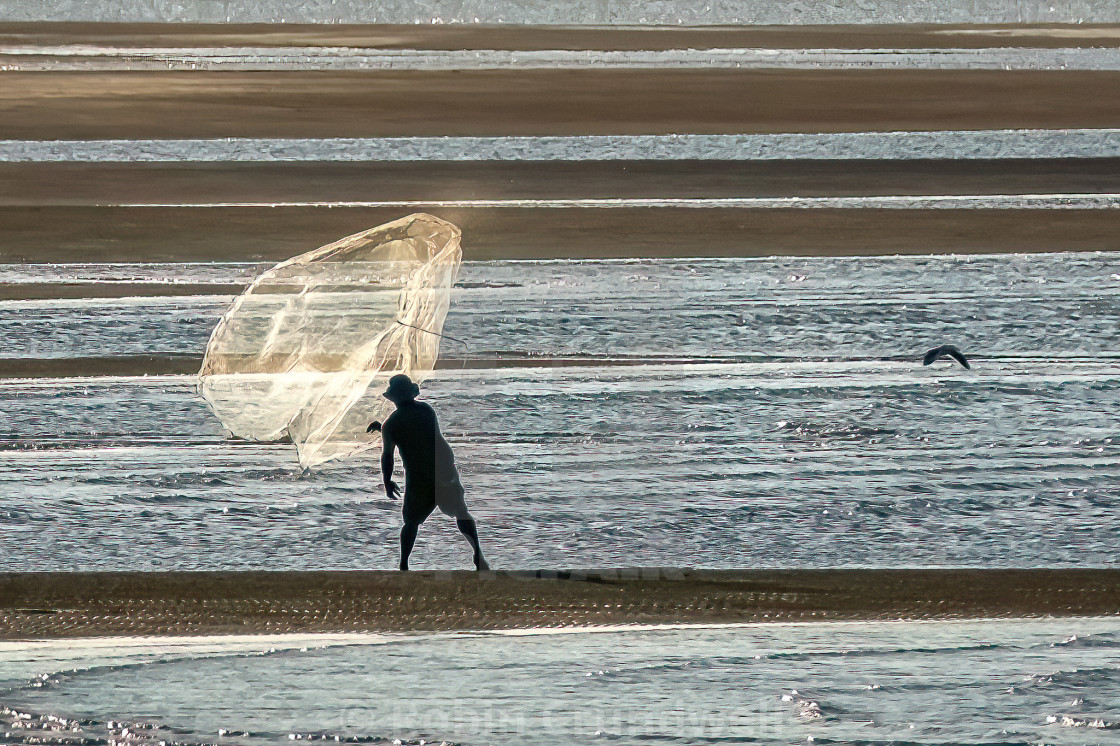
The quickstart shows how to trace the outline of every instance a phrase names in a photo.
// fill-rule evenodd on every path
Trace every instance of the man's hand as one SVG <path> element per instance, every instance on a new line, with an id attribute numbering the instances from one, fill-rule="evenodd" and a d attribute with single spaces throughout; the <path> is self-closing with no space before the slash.
<path id="1" fill-rule="evenodd" d="M 398 485 L 393 480 L 387 480 L 384 485 L 387 496 L 391 499 L 398 499 L 401 495 L 401 491 Z"/>
<path id="2" fill-rule="evenodd" d="M 373 421 L 367 428 L 367 433 L 377 432 L 381 432 L 381 423 L 378 421 Z"/>

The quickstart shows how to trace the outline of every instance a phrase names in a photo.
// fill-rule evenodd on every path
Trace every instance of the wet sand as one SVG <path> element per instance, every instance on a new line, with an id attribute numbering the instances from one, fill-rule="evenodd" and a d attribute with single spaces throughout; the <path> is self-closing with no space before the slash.
<path id="1" fill-rule="evenodd" d="M 0 207 L 89 206 L 138 203 L 185 204 L 244 202 L 602 198 L 690 198 L 1069 193 L 1120 193 L 1120 158 L 1084 158 L 1072 159 L 918 160 L 645 161 L 309 162 L 166 163 L 0 163 Z"/>
<path id="2" fill-rule="evenodd" d="M 0 380 L 18 379 L 120 376 L 196 375 L 201 369 L 203 358 L 202 354 L 150 354 L 95 357 L 37 358 L 0 358 Z M 607 357 L 583 356 L 544 356 L 507 353 L 498 355 L 464 357 L 442 354 L 435 366 L 435 370 L 445 370 L 521 368 L 542 368 L 621 367 L 641 365 L 697 364 L 706 362 L 721 363 L 740 360 L 750 361 L 750 356 L 737 357 L 727 356 L 717 358 L 636 356 L 614 355 Z"/>
<path id="3" fill-rule="evenodd" d="M 583 49 L 607 51 L 726 48 L 766 48 L 789 49 L 812 48 L 862 49 L 869 48 L 1113 47 L 1120 44 L 1120 27 L 1108 24 L 878 24 L 779 26 L 648 27 L 483 25 L 463 24 L 431 25 L 269 24 L 43 23 L 0 23 L 0 46 L 35 46 L 86 45 L 132 47 L 212 47 L 235 46 L 278 47 L 348 47 L 368 49 L 419 49 L 442 50 L 483 49 L 522 51 L 557 49 Z"/>
<path id="4" fill-rule="evenodd" d="M 0 379 L 61 378 L 115 376 L 184 375 L 196 375 L 201 368 L 202 355 L 152 354 L 148 355 L 128 355 L 97 357 L 31 358 L 0 358 Z"/>
<path id="5" fill-rule="evenodd" d="M 0 573 L 0 638 L 14 639 L 116 635 L 158 635 L 449 630 L 620 624 L 690 624 L 777 621 L 856 620 L 1115 615 L 1120 612 L 1120 570 L 860 570 L 719 571 L 650 569 L 475 573 L 462 571 L 395 573 L 390 571 L 153 573 Z"/>
<path id="6" fill-rule="evenodd" d="M 1120 126 L 1120 98 L 1105 92 L 1120 89 L 1120 72 L 933 70 L 753 70 L 695 69 L 675 70 L 537 70 L 324 72 L 5 72 L 0 93 L 0 140 L 271 137 L 337 137 L 640 134 L 715 134 L 1029 128 L 1104 128 Z"/>
<path id="7" fill-rule="evenodd" d="M 513 208 L 424 209 L 461 227 L 464 235 L 464 256 L 469 260 L 532 258 L 739 257 L 778 255 L 808 256 L 1081 251 L 1120 250 L 1120 210 L 858 209 L 792 209 L 635 207 L 613 209 Z M 280 261 L 355 232 L 393 220 L 413 210 L 396 207 L 327 207 L 147 208 L 41 206 L 37 207 L 0 207 L 0 262 L 268 261 Z"/>
<path id="8" fill-rule="evenodd" d="M 245 285 L 215 283 L 153 283 L 99 281 L 95 282 L 61 282 L 57 283 L 39 282 L 0 284 L 0 300 L 43 300 L 101 298 L 152 297 L 174 297 L 208 295 L 236 295 L 245 289 Z"/>

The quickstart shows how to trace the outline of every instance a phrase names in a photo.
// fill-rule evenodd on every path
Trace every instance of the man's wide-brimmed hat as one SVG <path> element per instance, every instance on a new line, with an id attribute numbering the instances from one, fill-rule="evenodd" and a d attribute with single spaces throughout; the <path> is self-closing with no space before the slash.
<path id="1" fill-rule="evenodd" d="M 419 387 L 407 375 L 399 374 L 390 378 L 386 391 L 382 395 L 386 398 L 392 400 L 416 398 L 419 394 Z"/>

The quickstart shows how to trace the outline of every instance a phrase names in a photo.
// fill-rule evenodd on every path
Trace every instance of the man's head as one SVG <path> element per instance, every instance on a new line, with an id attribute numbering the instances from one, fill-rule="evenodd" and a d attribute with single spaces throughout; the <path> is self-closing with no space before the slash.
<path id="1" fill-rule="evenodd" d="M 399 405 L 413 401 L 419 394 L 419 387 L 407 375 L 399 374 L 392 377 L 389 381 L 387 389 L 383 392 L 383 396 L 395 404 Z"/>

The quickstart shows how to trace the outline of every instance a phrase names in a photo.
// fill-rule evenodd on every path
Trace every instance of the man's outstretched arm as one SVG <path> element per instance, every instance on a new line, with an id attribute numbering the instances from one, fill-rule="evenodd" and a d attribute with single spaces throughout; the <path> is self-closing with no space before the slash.
<path id="1" fill-rule="evenodd" d="M 389 435 L 382 429 L 383 448 L 381 458 L 381 467 L 386 493 L 390 499 L 397 499 L 401 493 L 399 486 L 392 479 L 395 464 L 394 460 L 395 443 Z"/>

